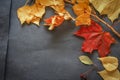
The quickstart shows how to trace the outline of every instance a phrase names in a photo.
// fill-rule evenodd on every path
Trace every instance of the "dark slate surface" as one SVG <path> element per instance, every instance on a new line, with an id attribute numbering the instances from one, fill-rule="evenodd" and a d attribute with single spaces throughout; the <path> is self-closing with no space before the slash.
<path id="1" fill-rule="evenodd" d="M 9 18 L 10 10 L 11 0 L 0 0 L 0 80 L 4 80 L 5 70 L 6 61 L 7 49 L 8 40 L 9 26 Z"/>
<path id="2" fill-rule="evenodd" d="M 78 58 L 79 56 L 85 54 L 80 50 L 81 44 L 82 46 L 83 39 L 78 38 L 73 35 L 73 34 L 78 28 L 75 27 L 74 22 L 70 21 L 66 21 L 58 28 L 53 31 L 49 31 L 48 32 L 47 27 L 42 26 L 43 22 L 41 22 L 41 26 L 39 28 L 32 24 L 30 25 L 25 25 L 22 27 L 17 17 L 16 11 L 19 7 L 24 5 L 25 1 L 26 0 L 12 0 L 12 8 L 10 17 L 9 14 L 9 10 L 2 11 L 3 14 L 0 14 L 0 17 L 5 17 L 1 19 L 0 24 L 1 25 L 3 20 L 4 21 L 3 23 L 7 23 L 3 25 L 6 27 L 2 30 L 0 26 L 0 33 L 5 33 L 3 32 L 5 28 L 6 33 L 5 37 L 7 37 L 4 41 L 6 41 L 3 45 L 5 46 L 1 48 L 1 52 L 0 55 L 4 55 L 0 57 L 1 62 L 0 64 L 5 64 L 5 59 L 6 51 L 7 51 L 7 56 L 6 67 L 0 65 L 0 80 L 2 80 L 5 75 L 5 80 L 81 80 L 79 76 L 81 72 L 82 73 L 92 67 L 81 64 Z M 118 57 L 120 60 L 120 39 L 112 33 L 113 37 L 114 36 L 118 43 L 112 46 L 111 51 L 111 55 Z M 102 80 L 95 70 L 92 73 L 88 75 L 88 80 Z M 96 51 L 92 54 L 94 55 L 89 55 L 93 60 L 99 67 L 100 71 L 102 68 L 101 63 L 97 60 L 98 54 Z M 51 8 L 47 8 L 46 11 L 44 18 L 46 18 L 53 14 L 53 10 Z M 6 4 L 10 3 L 10 0 L 2 0 L 2 2 L 3 3 L 0 2 L 1 5 L 3 5 L 2 9 L 4 9 L 5 5 L 1 4 L 4 3 L 8 6 L 7 10 L 11 6 Z M 70 7 L 66 8 L 69 10 L 72 15 L 75 15 L 71 11 L 71 6 L 69 5 L 65 5 Z M 6 49 L 7 42 L 8 38 L 8 32 L 9 32 L 9 36 L 8 51 Z M 115 26 L 116 30 L 120 32 L 120 28 L 119 26 Z M 9 31 L 8 31 L 9 23 L 9 16 L 10 18 L 10 27 Z M 106 30 L 110 32 L 110 30 L 103 25 Z M 3 74 L 3 70 L 5 70 L 5 74 L 4 76 Z M 1 16 L 3 15 L 7 14 L 7 19 L 6 16 Z M 3 51 L 2 50 L 2 48 L 6 48 Z M 106 21 L 110 22 L 109 20 Z M 3 39 L 5 39 L 4 38 L 0 38 Z"/>

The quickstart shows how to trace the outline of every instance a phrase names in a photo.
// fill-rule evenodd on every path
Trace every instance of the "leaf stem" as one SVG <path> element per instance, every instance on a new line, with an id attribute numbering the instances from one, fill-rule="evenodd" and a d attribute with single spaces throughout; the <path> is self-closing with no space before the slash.
<path id="1" fill-rule="evenodd" d="M 111 25 L 107 23 L 96 15 L 94 14 L 92 14 L 90 15 L 97 19 L 101 22 L 103 23 L 109 28 L 120 38 L 120 33 L 117 32 Z"/>

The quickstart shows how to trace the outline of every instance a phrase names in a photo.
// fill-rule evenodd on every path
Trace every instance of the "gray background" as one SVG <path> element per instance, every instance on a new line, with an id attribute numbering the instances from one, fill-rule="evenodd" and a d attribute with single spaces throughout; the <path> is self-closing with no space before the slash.
<path id="1" fill-rule="evenodd" d="M 81 63 L 78 58 L 79 56 L 84 54 L 90 56 L 92 59 L 98 66 L 100 70 L 104 70 L 101 64 L 97 59 L 98 55 L 98 52 L 96 51 L 91 55 L 83 53 L 80 49 L 81 45 L 82 45 L 83 39 L 77 37 L 72 34 L 79 29 L 79 27 L 75 27 L 75 25 L 73 21 L 66 21 L 61 25 L 53 31 L 48 31 L 47 28 L 49 27 L 44 27 L 42 21 L 40 27 L 37 27 L 37 26 L 33 24 L 29 25 L 26 24 L 22 26 L 19 21 L 17 16 L 16 11 L 19 7 L 23 6 L 25 2 L 25 0 L 1 0 L 2 4 L 4 3 L 4 5 L 3 6 L 7 8 L 6 10 L 2 12 L 3 14 L 7 12 L 8 14 L 7 19 L 5 20 L 9 21 L 4 23 L 9 25 L 5 25 L 8 31 L 5 32 L 9 35 L 4 35 L 10 38 L 8 39 L 9 38 L 4 39 L 7 40 L 6 43 L 7 44 L 4 48 L 6 49 L 3 51 L 7 51 L 4 55 L 4 59 L 0 61 L 3 62 L 4 66 L 0 67 L 1 69 L 2 77 L 4 77 L 4 80 L 81 80 L 79 75 L 93 66 L 87 66 Z M 115 38 L 117 40 L 117 44 L 111 46 L 111 55 L 118 57 L 120 60 L 120 39 L 115 35 L 111 32 L 111 33 Z M 93 72 L 88 75 L 88 80 L 102 80 L 95 70 Z M 46 13 L 43 18 L 44 19 L 54 14 L 54 11 L 50 8 L 46 8 Z M 71 14 L 71 15 L 75 16 L 72 11 L 71 6 L 71 5 L 66 4 L 67 8 L 66 8 Z M 114 27 L 118 32 L 120 32 L 120 24 Z M 110 31 L 110 30 L 100 23 L 103 27 L 105 30 Z M 107 22 L 111 24 L 109 20 L 105 18 Z M 3 15 L 1 14 L 0 14 L 1 17 Z M 3 80 L 3 78 L 0 79 L 1 80 Z"/>

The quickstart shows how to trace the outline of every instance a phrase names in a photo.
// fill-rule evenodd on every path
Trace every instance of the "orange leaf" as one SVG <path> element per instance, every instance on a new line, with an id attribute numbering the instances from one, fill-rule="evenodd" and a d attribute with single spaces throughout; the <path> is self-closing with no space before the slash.
<path id="1" fill-rule="evenodd" d="M 44 15 L 45 11 L 45 6 L 38 5 L 36 4 L 31 5 L 33 6 L 26 5 L 22 7 L 17 10 L 18 17 L 21 23 L 22 24 L 26 22 L 28 24 L 33 23 L 37 25 L 39 25 L 39 22 L 43 15 Z"/>
<path id="2" fill-rule="evenodd" d="M 44 20 L 46 23 L 45 25 L 50 26 L 49 29 L 49 30 L 53 30 L 56 26 L 57 27 L 63 23 L 64 19 L 64 17 L 63 16 L 55 15 L 53 16 L 51 16 L 51 17 Z"/>
<path id="3" fill-rule="evenodd" d="M 80 0 L 82 1 L 78 0 L 79 1 L 77 5 L 76 3 L 73 7 L 73 10 L 76 15 L 77 15 L 76 22 L 75 21 L 76 26 L 83 25 L 90 25 L 91 23 L 90 15 L 91 13 L 91 9 L 88 2 L 90 1 L 86 0 Z"/>

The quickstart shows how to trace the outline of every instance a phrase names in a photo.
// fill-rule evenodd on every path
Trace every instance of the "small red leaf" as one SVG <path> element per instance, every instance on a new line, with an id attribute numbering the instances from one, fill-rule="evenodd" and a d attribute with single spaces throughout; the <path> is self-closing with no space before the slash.
<path id="1" fill-rule="evenodd" d="M 100 58 L 101 57 L 103 57 L 108 55 L 110 51 L 110 48 L 111 44 L 115 42 L 115 39 L 111 36 L 109 32 L 103 32 L 101 26 L 95 22 L 93 20 L 90 26 L 82 26 L 81 25 L 80 30 L 79 30 L 74 34 L 77 36 L 82 37 L 86 40 L 83 42 L 82 49 L 82 51 L 91 53 L 95 50 L 98 50 Z"/>
<path id="2" fill-rule="evenodd" d="M 56 26 L 57 27 L 63 23 L 64 19 L 64 17 L 63 16 L 55 15 L 53 16 L 52 16 L 44 20 L 47 26 L 51 26 L 49 28 L 49 30 L 53 30 Z"/>

